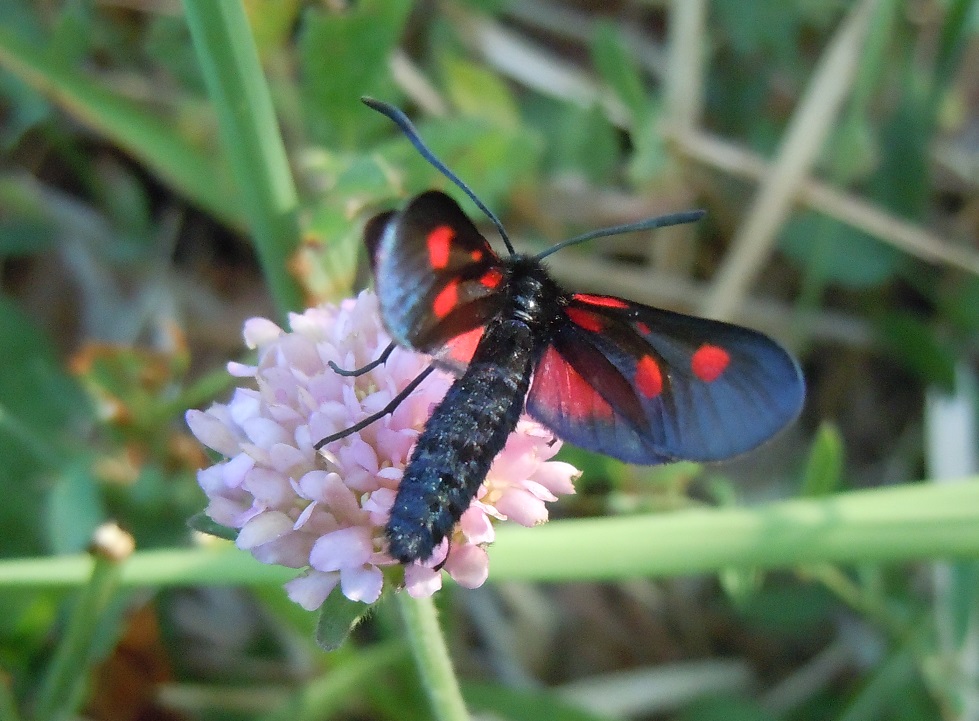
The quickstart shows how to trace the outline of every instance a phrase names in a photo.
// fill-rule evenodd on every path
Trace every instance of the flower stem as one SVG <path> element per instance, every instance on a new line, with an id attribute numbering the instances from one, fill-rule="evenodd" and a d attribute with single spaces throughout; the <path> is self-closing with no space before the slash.
<path id="1" fill-rule="evenodd" d="M 451 662 L 432 598 L 414 598 L 403 592 L 396 595 L 408 635 L 408 640 L 424 686 L 431 703 L 435 718 L 439 721 L 469 721 L 469 716 Z"/>
<path id="2" fill-rule="evenodd" d="M 104 525 L 96 531 L 91 552 L 94 562 L 89 582 L 83 589 L 68 620 L 65 632 L 56 649 L 41 688 L 33 717 L 38 721 L 57 721 L 73 717 L 84 700 L 89 672 L 98 659 L 101 645 L 107 636 L 116 634 L 121 619 L 118 612 L 109 611 L 118 594 L 123 563 L 132 553 L 132 538 L 113 525 Z"/>

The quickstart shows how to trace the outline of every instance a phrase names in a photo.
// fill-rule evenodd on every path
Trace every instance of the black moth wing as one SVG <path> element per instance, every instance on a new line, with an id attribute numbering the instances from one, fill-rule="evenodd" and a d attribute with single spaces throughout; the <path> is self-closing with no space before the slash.
<path id="1" fill-rule="evenodd" d="M 500 308 L 504 271 L 501 261 L 475 226 L 451 197 L 439 191 L 428 191 L 416 197 L 400 212 L 380 214 L 365 227 L 365 242 L 371 255 L 377 293 L 383 318 L 394 340 L 404 346 L 435 355 L 436 364 L 458 373 L 467 364 L 487 322 Z"/>
<path id="2" fill-rule="evenodd" d="M 649 307 L 609 296 L 574 294 L 566 298 L 565 317 L 535 373 L 527 401 L 527 412 L 566 440 L 587 449 L 635 463 L 652 464 L 676 460 L 712 461 L 739 455 L 763 443 L 798 415 L 803 401 L 804 385 L 799 366 L 781 346 L 762 334 L 746 328 Z"/>

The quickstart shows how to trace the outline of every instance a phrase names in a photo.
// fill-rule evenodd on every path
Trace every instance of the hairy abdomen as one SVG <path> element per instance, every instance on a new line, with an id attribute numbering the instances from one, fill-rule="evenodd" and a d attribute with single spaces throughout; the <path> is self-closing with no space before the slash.
<path id="1" fill-rule="evenodd" d="M 534 361 L 534 344 L 531 330 L 521 321 L 507 320 L 489 325 L 465 374 L 455 381 L 426 424 L 403 475 L 386 529 L 390 555 L 403 563 L 427 559 L 451 530 L 472 501 L 496 456 L 503 448 L 521 415 Z"/>

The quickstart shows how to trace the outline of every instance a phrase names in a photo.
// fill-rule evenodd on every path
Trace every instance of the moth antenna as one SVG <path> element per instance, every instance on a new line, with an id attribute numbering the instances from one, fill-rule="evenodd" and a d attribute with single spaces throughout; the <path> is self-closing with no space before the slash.
<path id="1" fill-rule="evenodd" d="M 461 189 L 491 221 L 497 229 L 511 255 L 515 254 L 514 248 L 501 222 L 497 217 L 476 195 L 474 191 L 440 161 L 424 143 L 416 129 L 408 117 L 398 108 L 390 104 L 368 96 L 364 96 L 360 98 L 364 104 L 387 117 L 398 126 L 403 133 L 423 157 L 446 177 Z"/>
<path id="2" fill-rule="evenodd" d="M 535 260 L 540 260 L 563 248 L 597 238 L 639 231 L 695 222 L 707 215 L 705 210 L 698 209 L 659 216 L 628 224 L 618 225 L 592 231 L 561 242 L 549 248 L 534 256 Z"/>

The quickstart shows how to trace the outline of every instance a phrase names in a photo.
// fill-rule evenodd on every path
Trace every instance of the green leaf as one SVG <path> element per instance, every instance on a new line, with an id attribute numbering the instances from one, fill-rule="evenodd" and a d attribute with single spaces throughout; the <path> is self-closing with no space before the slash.
<path id="1" fill-rule="evenodd" d="M 83 64 L 91 48 L 92 40 L 95 34 L 93 11 L 90 3 L 77 0 L 69 0 L 62 9 L 54 26 L 49 46 L 50 52 L 49 58 L 62 67 L 71 67 Z"/>
<path id="2" fill-rule="evenodd" d="M 181 133 L 181 126 L 137 105 L 71 68 L 62 66 L 50 60 L 43 51 L 47 44 L 31 43 L 0 25 L 0 65 L 37 90 L 75 119 L 108 139 L 143 163 L 177 191 L 226 222 L 235 225 L 242 225 L 240 206 L 232 190 L 230 173 L 225 165 L 202 145 L 196 145 Z"/>
<path id="3" fill-rule="evenodd" d="M 43 221 L 10 216 L 0 221 L 0 256 L 5 257 L 34 255 L 47 250 L 52 246 L 54 239 L 53 229 Z"/>
<path id="4" fill-rule="evenodd" d="M 970 22 L 970 15 L 974 18 L 979 18 L 979 13 L 976 9 L 975 0 L 952 0 L 948 4 L 950 8 L 946 11 L 939 40 L 938 51 L 932 83 L 929 105 L 936 111 L 939 106 L 941 97 L 956 80 L 963 55 L 976 31 L 975 21 Z"/>
<path id="5" fill-rule="evenodd" d="M 825 497 L 840 487 L 844 456 L 842 436 L 837 426 L 829 422 L 823 422 L 818 431 L 807 462 L 801 490 L 802 495 L 808 497 Z"/>
<path id="6" fill-rule="evenodd" d="M 130 260 L 143 256 L 148 252 L 155 253 L 159 250 L 153 245 L 154 235 L 150 205 L 145 186 L 123 164 L 107 160 L 98 164 L 95 170 L 98 175 L 96 187 L 101 207 L 105 208 L 112 221 L 112 227 L 119 231 L 111 248 L 114 257 Z"/>
<path id="7" fill-rule="evenodd" d="M 301 7 L 300 0 L 245 0 L 244 4 L 258 51 L 263 60 L 275 52 L 288 42 L 296 25 Z"/>
<path id="8" fill-rule="evenodd" d="M 466 117 L 425 121 L 419 124 L 420 133 L 433 152 L 462 179 L 470 183 L 476 193 L 489 208 L 501 215 L 503 204 L 515 185 L 532 179 L 542 153 L 542 142 L 538 136 L 525 127 L 510 129 L 494 126 L 482 119 Z M 401 137 L 396 142 L 386 147 L 391 166 L 403 172 L 403 183 L 407 192 L 414 193 L 435 186 L 447 189 L 450 194 L 455 193 L 464 210 L 471 216 L 481 214 L 471 201 L 453 190 L 454 186 L 440 175 Z"/>
<path id="9" fill-rule="evenodd" d="M 716 695 L 695 700 L 677 716 L 677 721 L 776 721 L 776 717 L 767 712 L 761 705 L 751 699 L 727 695 Z"/>
<path id="10" fill-rule="evenodd" d="M 975 312 L 979 305 L 979 277 L 969 274 L 964 274 L 950 280 L 949 287 L 944 288 L 938 301 L 942 317 L 950 322 L 967 337 L 979 332 L 979 313 Z"/>
<path id="11" fill-rule="evenodd" d="M 838 185 L 847 185 L 865 177 L 874 170 L 878 159 L 875 133 L 866 115 L 851 113 L 833 133 L 827 144 L 827 163 L 831 169 L 832 176 Z"/>
<path id="12" fill-rule="evenodd" d="M 361 648 L 344 649 L 329 656 L 327 670 L 319 675 L 305 679 L 291 696 L 274 711 L 260 716 L 263 721 L 314 721 L 352 716 L 340 712 L 352 706 L 358 708 L 364 717 L 384 718 L 383 715 L 371 714 L 367 709 L 373 709 L 375 689 L 386 684 L 378 683 L 379 678 L 386 678 L 398 669 L 393 667 L 403 664 L 408 654 L 403 644 L 390 642 Z M 414 717 L 407 713 L 407 708 L 402 707 L 388 718 L 410 721 Z"/>
<path id="13" fill-rule="evenodd" d="M 0 70 L 0 98 L 4 99 L 6 116 L 0 128 L 0 149 L 8 151 L 15 147 L 23 138 L 25 133 L 48 119 L 52 113 L 51 106 L 40 94 L 21 79 L 8 72 Z"/>
<path id="14" fill-rule="evenodd" d="M 4 489 L 4 502 L 0 506 L 0 526 L 5 529 L 0 557 L 39 552 L 45 545 L 42 541 L 44 528 L 42 524 L 44 497 L 40 487 L 41 480 L 69 460 L 75 440 L 82 432 L 81 425 L 87 421 L 90 410 L 86 396 L 60 366 L 55 350 L 43 331 L 12 302 L 0 296 L 0 401 L 0 488 Z"/>
<path id="15" fill-rule="evenodd" d="M 328 147 L 352 149 L 358 147 L 367 138 L 374 136 L 389 123 L 385 118 L 365 108 L 358 99 L 364 95 L 386 95 L 389 88 L 388 60 L 402 33 L 411 5 L 410 0 L 364 0 L 347 5 L 344 11 L 329 12 L 310 9 L 304 14 L 299 43 L 302 73 L 302 90 L 306 124 L 311 137 Z"/>
<path id="16" fill-rule="evenodd" d="M 637 125 L 632 135 L 634 149 L 628 164 L 627 172 L 630 182 L 636 186 L 643 186 L 661 175 L 668 165 L 668 155 L 664 136 L 659 130 L 659 105 L 654 102 L 646 113 L 642 122 Z"/>
<path id="17" fill-rule="evenodd" d="M 608 721 L 608 716 L 600 715 L 581 709 L 563 700 L 552 691 L 541 689 L 521 689 L 490 683 L 465 683 L 462 688 L 468 706 L 482 715 L 514 721 L 538 721 L 543 718 L 552 721 Z"/>
<path id="18" fill-rule="evenodd" d="M 376 156 L 353 155 L 323 152 L 314 155 L 315 165 L 310 163 L 307 172 L 315 175 L 314 183 L 329 190 L 304 207 L 301 215 L 304 219 L 303 242 L 293 266 L 305 289 L 316 299 L 334 301 L 349 296 L 354 285 L 362 243 L 363 222 L 384 202 L 386 209 L 399 202 L 401 188 L 391 173 Z"/>
<path id="19" fill-rule="evenodd" d="M 823 586 L 812 584 L 799 585 L 795 583 L 785 582 L 777 585 L 773 582 L 760 590 L 738 609 L 739 615 L 749 624 L 768 633 L 775 633 L 790 638 L 803 638 L 828 621 L 837 610 L 836 598 Z"/>
<path id="20" fill-rule="evenodd" d="M 759 569 L 753 568 L 730 567 L 720 571 L 718 577 L 721 587 L 728 598 L 736 608 L 745 608 L 759 592 L 762 587 L 766 577 L 765 573 Z"/>
<path id="21" fill-rule="evenodd" d="M 219 523 L 212 520 L 203 510 L 187 519 L 187 525 L 193 529 L 202 533 L 229 541 L 233 541 L 238 538 L 238 531 L 227 526 L 223 526 Z"/>
<path id="22" fill-rule="evenodd" d="M 367 604 L 351 600 L 342 594 L 338 586 L 329 596 L 320 608 L 316 631 L 316 643 L 326 651 L 333 651 L 340 647 L 353 629 L 370 611 L 372 607 Z"/>
<path id="23" fill-rule="evenodd" d="M 918 220 L 924 216 L 933 193 L 930 181 L 930 164 L 928 153 L 934 131 L 934 110 L 928 104 L 927 98 L 911 66 L 905 70 L 904 86 L 899 103 L 891 116 L 884 121 L 880 139 L 881 161 L 869 188 L 871 198 L 898 215 L 911 220 Z"/>
<path id="24" fill-rule="evenodd" d="M 715 21 L 712 25 L 723 33 L 739 55 L 750 55 L 763 52 L 774 55 L 776 59 L 785 58 L 791 60 L 796 54 L 796 43 L 800 16 L 796 11 L 795 5 L 781 0 L 743 0 L 737 3 L 718 3 L 711 8 Z"/>
<path id="25" fill-rule="evenodd" d="M 200 66 L 194 53 L 188 26 L 183 17 L 160 14 L 147 19 L 148 23 L 143 42 L 143 50 L 150 59 L 159 64 L 176 79 L 187 92 L 203 96 L 207 93 Z"/>
<path id="26" fill-rule="evenodd" d="M 591 42 L 592 61 L 601 77 L 630 112 L 631 127 L 634 131 L 645 123 L 648 116 L 648 97 L 642 80 L 632 55 L 622 40 L 619 32 L 615 25 L 607 21 L 598 21 L 595 26 Z"/>
<path id="27" fill-rule="evenodd" d="M 101 498 L 99 487 L 91 473 L 89 459 L 83 458 L 67 467 L 57 480 L 48 496 L 47 529 L 50 550 L 57 554 L 77 553 L 86 549 L 91 543 L 94 531 L 107 517 Z"/>
<path id="28" fill-rule="evenodd" d="M 455 107 L 463 114 L 483 119 L 491 124 L 506 128 L 517 128 L 520 123 L 520 115 L 515 101 L 506 84 L 496 75 L 484 67 L 459 57 L 447 56 L 441 62 L 446 91 Z"/>
<path id="29" fill-rule="evenodd" d="M 808 211 L 790 220 L 781 234 L 780 249 L 798 266 L 816 278 L 851 288 L 870 288 L 891 280 L 907 259 L 896 249 L 865 233 L 831 218 L 812 211 Z"/>
<path id="30" fill-rule="evenodd" d="M 187 524 L 193 530 L 230 541 L 236 541 L 238 533 L 238 530 L 219 524 L 213 520 L 202 511 L 195 514 L 188 519 Z"/>
<path id="31" fill-rule="evenodd" d="M 929 382 L 950 393 L 954 391 L 956 355 L 948 344 L 938 338 L 933 328 L 927 323 L 907 313 L 896 312 L 886 314 L 875 321 L 885 345 L 890 349 L 895 362 Z"/>
<path id="32" fill-rule="evenodd" d="M 550 161 L 556 173 L 581 173 L 594 185 L 608 184 L 611 179 L 620 159 L 619 141 L 615 130 L 600 107 L 594 104 L 586 109 L 569 104 L 561 106 L 559 113 L 552 121 L 554 139 L 548 143 L 548 151 L 552 157 Z"/>
<path id="33" fill-rule="evenodd" d="M 0 367 L 0 403 L 6 420 L 16 417 L 23 421 L 23 428 L 31 428 L 45 434 L 55 431 L 69 422 L 80 420 L 88 415 L 89 409 L 85 396 L 75 383 L 61 368 L 54 349 L 46 335 L 8 299 L 0 296 L 0 346 L 4 351 Z M 51 437 L 44 437 L 44 445 L 50 447 Z"/>

